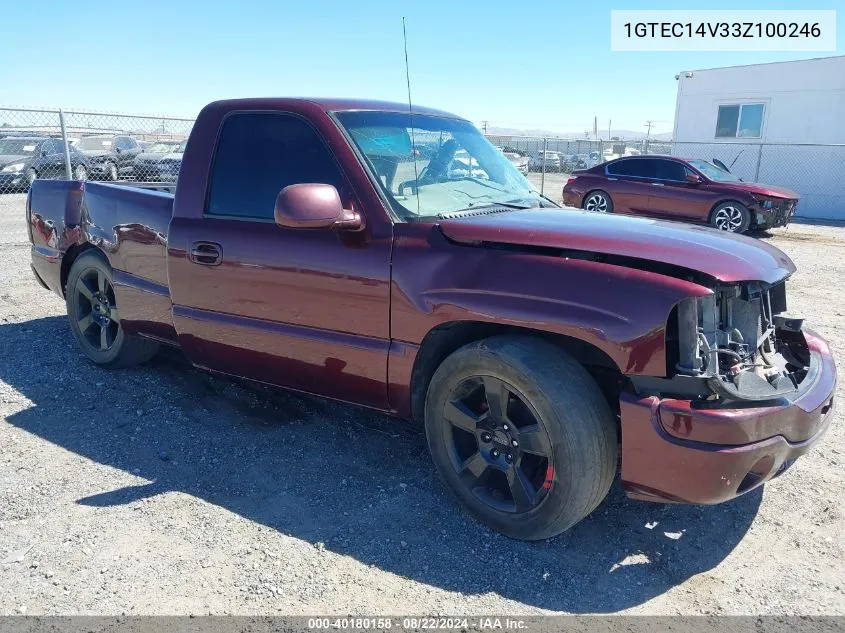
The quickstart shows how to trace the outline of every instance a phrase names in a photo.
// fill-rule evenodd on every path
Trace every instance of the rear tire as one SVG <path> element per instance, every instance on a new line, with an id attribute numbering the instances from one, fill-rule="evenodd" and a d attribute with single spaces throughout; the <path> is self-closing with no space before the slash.
<path id="1" fill-rule="evenodd" d="M 427 392 L 425 422 L 427 441 L 437 470 L 463 506 L 481 522 L 515 539 L 539 540 L 560 534 L 590 514 L 605 497 L 616 474 L 618 445 L 614 415 L 594 380 L 576 360 L 548 342 L 525 336 L 497 336 L 462 347 L 447 358 L 435 372 Z"/>
<path id="2" fill-rule="evenodd" d="M 582 207 L 586 210 L 601 213 L 613 213 L 613 203 L 609 194 L 600 190 L 596 190 L 588 193 L 583 200 Z"/>
<path id="3" fill-rule="evenodd" d="M 112 163 L 108 163 L 106 167 L 105 178 L 109 181 L 113 182 L 118 180 L 118 170 L 116 165 Z"/>
<path id="4" fill-rule="evenodd" d="M 736 233 L 744 233 L 749 229 L 751 216 L 749 210 L 745 206 L 737 202 L 730 201 L 719 204 L 715 207 L 711 213 L 710 218 L 710 223 L 713 227 L 727 232 Z"/>
<path id="5" fill-rule="evenodd" d="M 150 340 L 125 334 L 120 324 L 120 319 L 114 291 L 112 270 L 105 257 L 99 250 L 88 250 L 80 255 L 73 264 L 68 277 L 66 289 L 66 304 L 71 330 L 83 352 L 93 363 L 112 368 L 125 367 L 142 363 L 151 359 L 158 351 L 158 344 Z"/>

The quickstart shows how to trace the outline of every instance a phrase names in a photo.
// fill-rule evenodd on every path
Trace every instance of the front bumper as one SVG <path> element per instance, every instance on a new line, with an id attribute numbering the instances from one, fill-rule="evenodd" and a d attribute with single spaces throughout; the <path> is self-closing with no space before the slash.
<path id="1" fill-rule="evenodd" d="M 161 164 L 153 163 L 135 165 L 134 171 L 135 179 L 142 182 L 163 182 L 172 183 L 176 181 L 179 171 L 179 165 L 175 166 L 167 163 Z"/>
<path id="2" fill-rule="evenodd" d="M 87 168 L 89 173 L 101 175 L 107 173 L 113 165 L 116 169 L 118 166 L 117 161 L 109 157 L 98 157 L 90 158 L 89 156 Z"/>
<path id="3" fill-rule="evenodd" d="M 789 223 L 794 215 L 797 207 L 798 200 L 784 200 L 773 208 L 763 209 L 756 204 L 752 209 L 756 227 L 760 229 L 782 227 L 786 227 Z"/>
<path id="4" fill-rule="evenodd" d="M 28 189 L 28 182 L 23 172 L 0 172 L 0 193 L 13 192 Z"/>
<path id="5" fill-rule="evenodd" d="M 622 483 L 629 498 L 670 503 L 713 504 L 728 500 L 755 488 L 781 473 L 816 443 L 827 429 L 833 417 L 836 370 L 832 355 L 826 342 L 812 332 L 804 331 L 811 354 L 811 367 L 796 396 L 790 400 L 783 399 L 768 407 L 702 409 L 693 408 L 688 401 L 622 394 L 620 398 L 622 438 Z"/>

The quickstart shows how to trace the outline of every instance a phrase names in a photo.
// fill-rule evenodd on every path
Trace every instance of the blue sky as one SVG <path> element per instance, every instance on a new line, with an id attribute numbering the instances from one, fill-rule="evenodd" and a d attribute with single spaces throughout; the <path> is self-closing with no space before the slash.
<path id="1" fill-rule="evenodd" d="M 594 114 L 603 129 L 611 118 L 614 127 L 643 131 L 645 119 L 657 120 L 656 132 L 671 131 L 676 89 L 675 75 L 679 70 L 833 55 L 829 53 L 631 53 L 610 51 L 609 25 L 611 8 L 643 9 L 680 8 L 676 2 L 598 2 L 493 0 L 488 2 L 425 0 L 368 0 L 364 2 L 303 2 L 248 0 L 205 2 L 190 0 L 124 2 L 43 0 L 36 3 L 13 2 L 4 7 L 2 41 L 5 58 L 0 67 L 0 105 L 55 106 L 126 112 L 194 116 L 200 107 L 213 99 L 250 96 L 355 96 L 405 101 L 406 95 L 401 16 L 407 17 L 413 101 L 456 112 L 478 123 L 485 119 L 495 126 L 578 132 L 591 128 Z M 705 8 L 796 8 L 795 2 L 750 0 L 741 4 L 711 0 Z M 845 32 L 842 0 L 814 2 L 810 9 L 839 9 L 837 31 Z M 838 55 L 843 53 L 843 35 L 838 36 Z"/>

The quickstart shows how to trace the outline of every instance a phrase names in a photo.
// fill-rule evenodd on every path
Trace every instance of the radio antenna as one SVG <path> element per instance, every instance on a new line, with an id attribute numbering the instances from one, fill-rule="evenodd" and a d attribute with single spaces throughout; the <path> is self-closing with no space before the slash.
<path id="1" fill-rule="evenodd" d="M 406 26 L 406 21 L 404 15 L 402 18 L 403 32 L 404 52 L 406 76 L 406 80 L 408 97 L 409 113 L 413 114 L 412 105 L 410 81 L 408 57 Z"/>
<path id="2" fill-rule="evenodd" d="M 411 126 L 410 127 L 411 151 L 414 167 L 414 185 L 411 189 L 415 194 L 417 198 L 417 213 L 420 214 L 420 205 L 418 187 L 419 174 L 417 169 L 416 150 L 414 135 L 413 112 L 411 93 L 410 79 L 408 57 L 407 35 L 406 30 L 406 21 L 403 15 L 402 20 L 405 64 L 407 89 L 408 97 L 409 114 Z"/>

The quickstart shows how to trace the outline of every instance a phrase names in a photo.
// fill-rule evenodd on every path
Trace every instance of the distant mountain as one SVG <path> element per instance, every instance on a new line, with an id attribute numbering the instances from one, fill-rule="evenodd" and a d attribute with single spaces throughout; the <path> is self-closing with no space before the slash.
<path id="1" fill-rule="evenodd" d="M 567 139 L 577 139 L 594 138 L 591 131 L 587 137 L 582 133 L 569 132 L 567 133 L 555 132 L 542 129 L 521 129 L 489 126 L 487 132 L 488 135 L 500 136 L 520 136 L 543 137 L 551 137 Z M 646 133 L 623 129 L 612 129 L 610 134 L 623 140 L 638 140 L 646 138 Z M 672 139 L 672 132 L 666 132 L 662 133 L 651 133 L 650 138 L 654 140 L 660 140 L 667 141 Z M 608 140 L 608 133 L 606 129 L 598 129 L 598 138 Z"/>

